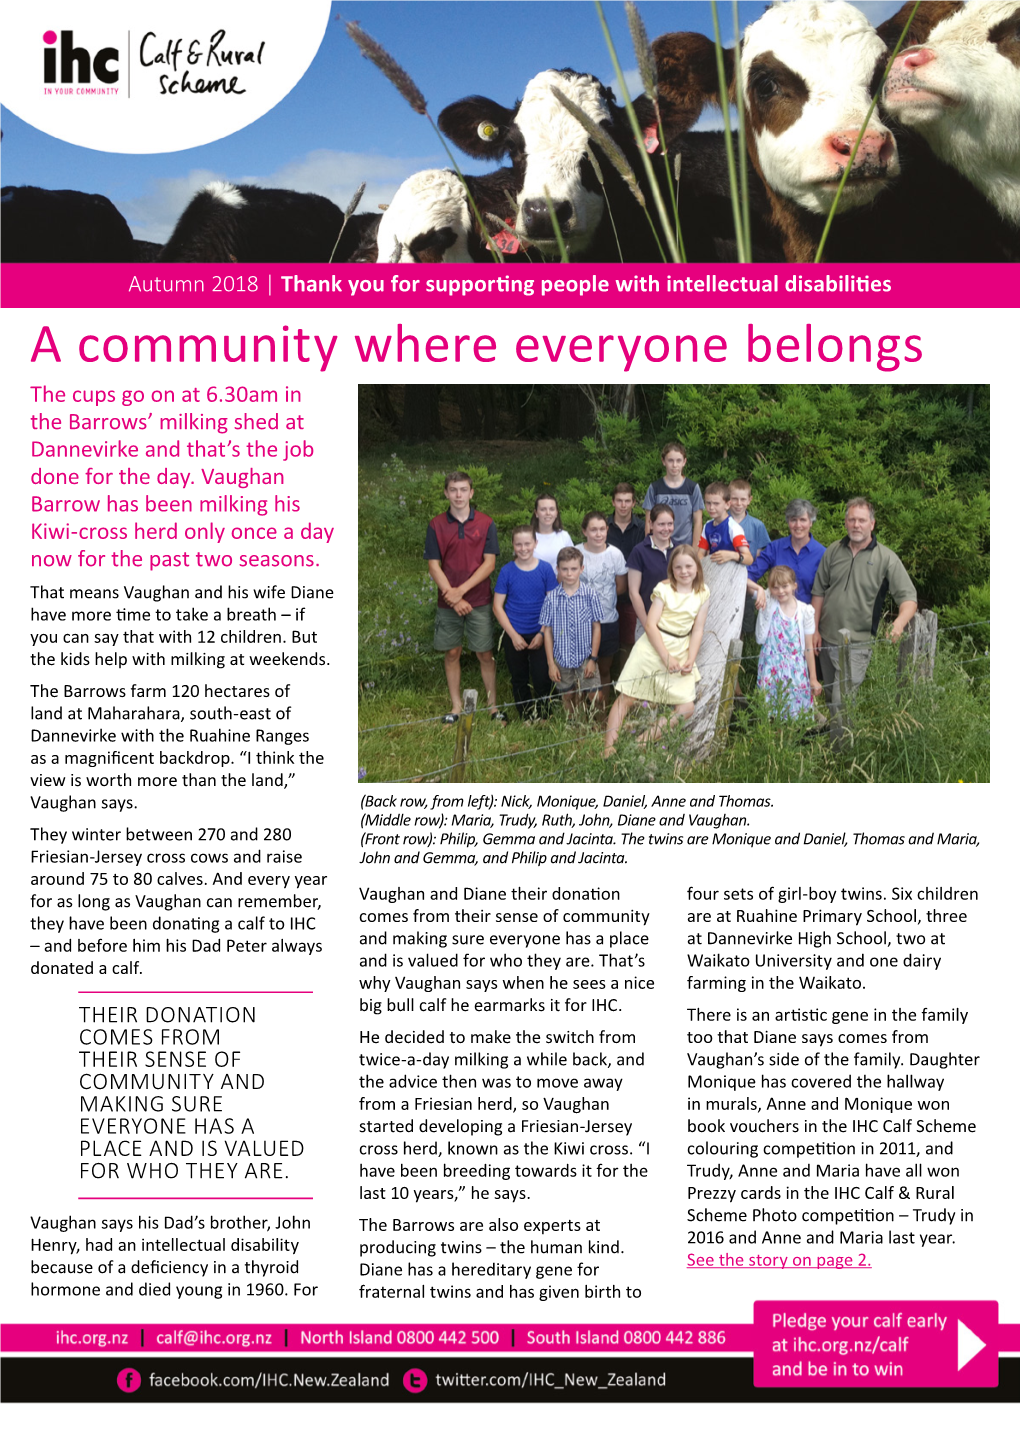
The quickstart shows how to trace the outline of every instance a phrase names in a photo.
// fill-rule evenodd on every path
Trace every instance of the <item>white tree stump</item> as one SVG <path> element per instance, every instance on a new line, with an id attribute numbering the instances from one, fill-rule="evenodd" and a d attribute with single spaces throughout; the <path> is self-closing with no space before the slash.
<path id="1" fill-rule="evenodd" d="M 717 565 L 706 559 L 704 563 L 705 579 L 711 593 L 703 638 L 696 664 L 701 675 L 694 712 L 684 731 L 684 748 L 691 759 L 706 760 L 713 749 L 718 711 L 730 642 L 740 637 L 746 594 L 747 568 L 735 561 Z"/>

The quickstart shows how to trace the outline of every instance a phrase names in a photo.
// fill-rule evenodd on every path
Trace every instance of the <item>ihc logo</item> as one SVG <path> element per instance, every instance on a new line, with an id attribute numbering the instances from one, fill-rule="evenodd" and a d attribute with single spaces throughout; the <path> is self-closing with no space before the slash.
<path id="1" fill-rule="evenodd" d="M 118 1373 L 116 1381 L 120 1390 L 126 1393 L 133 1393 L 141 1387 L 141 1377 L 137 1369 L 125 1368 Z"/>
<path id="2" fill-rule="evenodd" d="M 112 47 L 101 48 L 93 57 L 84 46 L 75 46 L 72 30 L 62 30 L 58 36 L 52 29 L 43 33 L 44 48 L 43 57 L 44 84 L 51 85 L 91 84 L 94 79 L 104 84 L 115 84 L 119 79 L 119 50 Z M 59 37 L 59 55 L 57 46 Z"/>

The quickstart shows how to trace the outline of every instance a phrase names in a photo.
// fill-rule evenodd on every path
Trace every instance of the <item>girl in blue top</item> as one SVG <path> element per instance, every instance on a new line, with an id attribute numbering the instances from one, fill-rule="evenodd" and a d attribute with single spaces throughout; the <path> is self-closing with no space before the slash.
<path id="1" fill-rule="evenodd" d="M 539 617 L 546 593 L 557 588 L 556 576 L 551 565 L 535 557 L 536 535 L 531 524 L 515 527 L 511 535 L 515 560 L 502 568 L 496 582 L 492 613 L 505 634 L 501 646 L 510 676 L 513 698 L 511 717 L 520 715 L 526 724 L 545 719 L 551 686 Z"/>

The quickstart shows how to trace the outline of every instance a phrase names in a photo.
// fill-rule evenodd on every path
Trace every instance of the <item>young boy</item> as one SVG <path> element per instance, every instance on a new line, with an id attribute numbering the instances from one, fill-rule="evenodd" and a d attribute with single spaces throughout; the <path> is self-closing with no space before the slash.
<path id="1" fill-rule="evenodd" d="M 651 534 L 651 511 L 657 505 L 665 504 L 672 510 L 675 518 L 672 545 L 689 544 L 698 548 L 704 517 L 704 503 L 699 486 L 683 477 L 687 454 L 683 445 L 676 441 L 665 444 L 661 453 L 665 473 L 661 481 L 648 488 L 643 503 L 646 514 L 645 535 Z"/>
<path id="2" fill-rule="evenodd" d="M 637 499 L 636 487 L 630 481 L 621 481 L 614 487 L 613 498 L 614 513 L 608 524 L 607 544 L 616 547 L 627 561 L 634 548 L 645 538 L 644 522 L 636 519 L 633 514 Z M 619 675 L 635 641 L 636 616 L 626 586 L 618 601 L 619 644 L 612 669 Z"/>
<path id="3" fill-rule="evenodd" d="M 557 561 L 557 588 L 546 595 L 541 614 L 541 623 L 550 678 L 563 698 L 565 713 L 569 718 L 578 704 L 581 693 L 599 691 L 596 676 L 600 647 L 602 608 L 597 592 L 593 587 L 580 585 L 584 558 L 577 548 L 570 546 L 561 549 Z"/>
<path id="4" fill-rule="evenodd" d="M 738 561 L 745 566 L 751 566 L 753 558 L 742 529 L 729 513 L 730 489 L 725 483 L 715 482 L 706 487 L 705 502 L 710 518 L 700 538 L 699 547 L 716 564 Z"/>
<path id="5" fill-rule="evenodd" d="M 619 601 L 627 587 L 627 564 L 622 554 L 616 547 L 607 544 L 608 524 L 602 513 L 590 512 L 584 518 L 582 529 L 585 540 L 581 549 L 583 560 L 582 584 L 592 587 L 598 594 L 602 611 L 601 638 L 598 650 L 598 669 L 600 681 L 599 702 L 607 710 L 610 704 L 610 672 L 613 658 L 619 648 Z"/>
<path id="6" fill-rule="evenodd" d="M 490 581 L 499 551 L 495 525 L 490 517 L 472 507 L 473 489 L 470 477 L 458 470 L 446 475 L 444 489 L 450 507 L 428 523 L 424 553 L 430 575 L 438 587 L 438 602 L 434 634 L 434 649 L 444 652 L 444 666 L 452 709 L 443 718 L 444 724 L 455 724 L 460 714 L 461 657 L 464 640 L 478 658 L 491 718 L 503 725 L 507 718 L 497 707 Z"/>
<path id="7" fill-rule="evenodd" d="M 740 526 L 752 555 L 752 564 L 771 539 L 763 522 L 749 513 L 748 509 L 751 502 L 752 490 L 751 482 L 743 478 L 738 478 L 730 482 L 730 496 L 729 515 Z M 746 597 L 741 632 L 742 638 L 755 635 L 757 612 L 752 595 Z M 743 697 L 738 674 L 735 693 L 737 697 Z"/>
<path id="8" fill-rule="evenodd" d="M 637 493 L 634 484 L 628 481 L 620 481 L 614 488 L 612 497 L 614 510 L 613 515 L 608 524 L 607 544 L 617 547 L 626 560 L 635 546 L 644 538 L 646 531 L 643 522 L 635 518 L 633 513 L 637 500 Z"/>
<path id="9" fill-rule="evenodd" d="M 752 560 L 756 560 L 763 548 L 769 544 L 771 538 L 765 524 L 749 513 L 752 495 L 751 481 L 742 478 L 738 478 L 730 482 L 729 491 L 729 514 L 740 526 L 752 555 Z"/>

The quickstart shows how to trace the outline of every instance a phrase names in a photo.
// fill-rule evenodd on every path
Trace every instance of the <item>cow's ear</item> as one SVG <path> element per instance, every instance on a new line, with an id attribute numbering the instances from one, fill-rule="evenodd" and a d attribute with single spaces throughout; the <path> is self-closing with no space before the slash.
<path id="1" fill-rule="evenodd" d="M 636 97 L 632 102 L 633 107 L 639 123 L 642 129 L 657 125 L 657 118 L 654 100 L 643 94 Z M 623 118 L 626 124 L 625 112 Z"/>
<path id="2" fill-rule="evenodd" d="M 690 129 L 700 116 L 706 104 L 720 105 L 720 88 L 715 43 L 697 32 L 676 32 L 663 35 L 653 42 L 652 49 L 656 69 L 658 99 L 667 142 Z M 734 67 L 733 50 L 723 49 L 724 78 L 727 91 L 732 87 Z"/>
<path id="3" fill-rule="evenodd" d="M 917 4 L 916 11 L 903 42 L 903 49 L 924 43 L 935 25 L 961 8 L 959 0 L 947 0 L 946 4 L 938 0 L 929 0 L 929 3 Z M 914 8 L 912 0 L 908 0 L 894 15 L 875 28 L 878 34 L 890 50 L 895 45 Z"/>
<path id="4" fill-rule="evenodd" d="M 438 116 L 439 129 L 460 148 L 471 156 L 482 159 L 499 159 L 507 155 L 515 113 L 484 97 L 470 96 L 447 107 Z"/>

